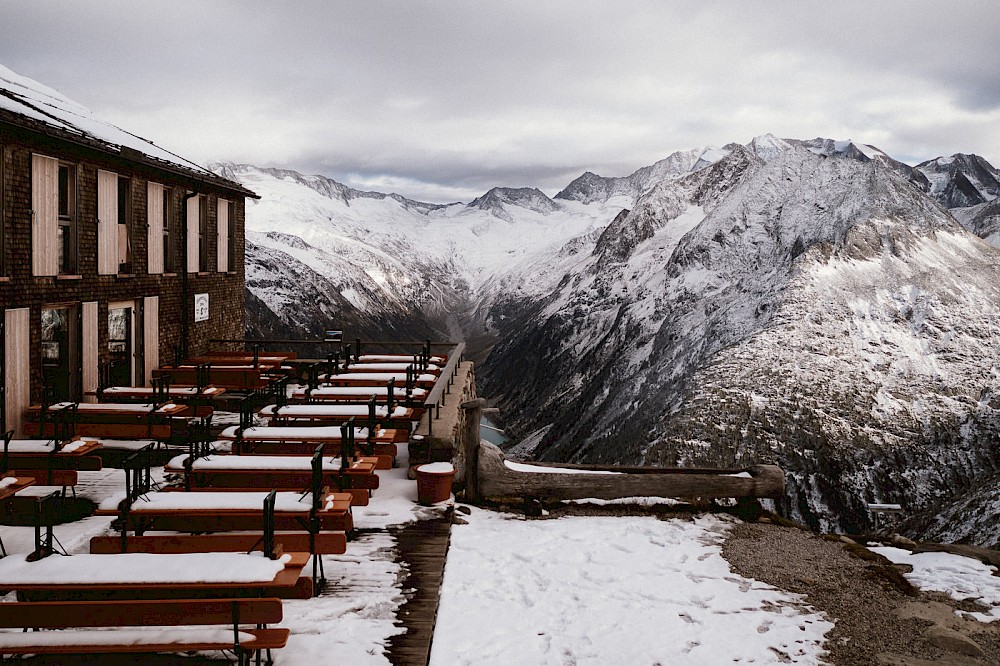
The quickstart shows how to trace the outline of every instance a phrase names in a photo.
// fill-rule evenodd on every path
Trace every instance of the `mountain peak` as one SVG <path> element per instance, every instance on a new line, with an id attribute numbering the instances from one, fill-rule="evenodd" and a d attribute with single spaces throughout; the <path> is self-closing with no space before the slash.
<path id="1" fill-rule="evenodd" d="M 490 212 L 496 216 L 508 220 L 512 219 L 505 209 L 507 205 L 517 206 L 543 214 L 547 214 L 560 209 L 556 203 L 537 188 L 520 188 L 494 187 L 485 194 L 475 199 L 466 206 L 470 208 L 476 208 Z"/>

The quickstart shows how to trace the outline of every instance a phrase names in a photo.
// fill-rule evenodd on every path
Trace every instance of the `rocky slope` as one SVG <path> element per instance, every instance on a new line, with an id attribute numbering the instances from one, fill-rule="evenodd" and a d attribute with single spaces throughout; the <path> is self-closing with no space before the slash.
<path id="1" fill-rule="evenodd" d="M 712 166 L 656 186 L 604 231 L 593 252 L 545 300 L 524 312 L 487 362 L 484 374 L 515 430 L 525 435 L 517 451 L 548 460 L 724 465 L 771 459 L 789 470 L 790 507 L 795 515 L 825 528 L 866 529 L 869 501 L 900 502 L 916 512 L 996 468 L 994 446 L 1000 352 L 993 338 L 1000 319 L 1000 285 L 996 251 L 967 232 L 903 173 L 880 160 L 818 155 L 802 145 L 759 156 L 752 146 L 735 148 Z"/>
<path id="2" fill-rule="evenodd" d="M 440 206 L 351 189 L 323 178 L 233 164 L 222 168 L 264 197 L 248 210 L 248 287 L 264 308 L 253 320 L 273 330 L 282 321 L 302 330 L 338 318 L 367 338 L 369 329 L 392 335 L 435 328 L 440 335 L 475 337 L 494 350 L 478 372 L 483 393 L 497 399 L 519 454 L 543 459 L 664 464 L 737 464 L 747 460 L 778 462 L 789 471 L 789 510 L 815 526 L 864 530 L 870 501 L 902 502 L 911 513 L 949 510 L 946 500 L 998 466 L 991 442 L 996 430 L 1000 308 L 997 250 L 976 237 L 997 241 L 996 170 L 976 156 L 954 156 L 911 167 L 864 143 L 783 139 L 766 135 L 745 145 L 681 152 L 621 179 L 584 174 L 551 199 L 534 188 L 495 188 L 471 203 Z"/>

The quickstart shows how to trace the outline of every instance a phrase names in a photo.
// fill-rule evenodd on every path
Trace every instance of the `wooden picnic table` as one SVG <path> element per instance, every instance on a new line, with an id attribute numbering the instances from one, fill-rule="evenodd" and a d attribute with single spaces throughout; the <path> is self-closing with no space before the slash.
<path id="1" fill-rule="evenodd" d="M 331 386 L 344 386 L 353 387 L 364 386 L 368 387 L 377 386 L 384 386 L 390 379 L 400 386 L 404 386 L 407 377 L 405 372 L 355 372 L 353 366 L 348 372 L 330 375 L 326 374 L 319 375 L 319 380 Z M 420 373 L 415 377 L 415 388 L 432 389 L 439 376 L 429 373 Z"/>
<path id="2" fill-rule="evenodd" d="M 211 354 L 189 358 L 177 367 L 194 367 L 201 364 L 209 364 L 214 367 L 234 367 L 271 369 L 281 367 L 288 357 L 283 355 L 261 355 L 255 358 L 253 355 L 227 356 Z"/>
<path id="3" fill-rule="evenodd" d="M 302 489 L 311 487 L 312 477 L 311 459 L 304 456 L 271 456 L 259 455 L 247 456 L 214 454 L 197 458 L 188 465 L 189 453 L 172 458 L 164 467 L 164 472 L 186 475 L 186 483 L 194 487 L 217 487 L 269 489 L 274 488 L 295 488 Z M 334 485 L 342 489 L 360 489 L 373 490 L 379 487 L 379 478 L 374 472 L 379 462 L 376 457 L 358 457 L 347 466 L 342 468 L 340 458 L 322 459 L 322 485 Z"/>
<path id="4" fill-rule="evenodd" d="M 153 387 L 129 387 L 115 386 L 102 389 L 97 393 L 98 399 L 104 402 L 122 402 L 136 400 L 141 400 L 148 403 L 152 397 L 161 395 L 165 392 Z M 212 386 L 201 387 L 178 385 L 170 385 L 165 394 L 171 401 L 180 402 L 217 397 L 225 393 L 226 389 L 222 387 Z"/>
<path id="5" fill-rule="evenodd" d="M 30 563 L 23 554 L 12 554 L 0 560 L 0 590 L 16 591 L 20 600 L 118 600 L 276 596 L 286 598 L 307 598 L 312 596 L 312 578 L 300 576 L 310 557 L 310 553 L 287 553 L 277 560 L 269 560 L 261 554 L 228 553 L 150 553 L 53 555 Z"/>
<path id="6" fill-rule="evenodd" d="M 45 412 L 52 413 L 66 410 L 75 406 L 77 417 L 86 416 L 123 416 L 144 417 L 153 414 L 165 416 L 182 416 L 188 406 L 176 403 L 82 403 L 62 402 L 50 405 L 45 408 Z M 43 410 L 42 405 L 30 405 L 25 410 L 25 416 L 39 417 Z"/>
<path id="7" fill-rule="evenodd" d="M 262 529 L 264 517 L 263 502 L 268 493 L 251 491 L 234 491 L 226 489 L 215 492 L 151 492 L 134 501 L 127 510 L 127 524 L 122 524 L 122 529 L 134 529 L 138 532 L 150 531 L 209 532 L 251 530 Z M 274 527 L 280 530 L 301 530 L 310 517 L 312 504 L 311 493 L 277 492 L 274 513 Z M 352 495 L 348 493 L 333 493 L 324 488 L 320 497 L 320 508 L 316 513 L 319 530 L 350 531 L 353 527 L 351 508 Z M 121 516 L 118 495 L 100 503 L 94 515 Z"/>
<path id="8" fill-rule="evenodd" d="M 273 404 L 261 408 L 258 413 L 260 417 L 268 419 L 277 426 L 295 422 L 346 423 L 350 418 L 361 419 L 366 418 L 370 413 L 367 405 L 336 404 L 291 404 L 280 406 Z M 413 408 L 397 406 L 390 413 L 383 404 L 375 407 L 375 418 L 382 423 L 391 422 L 405 424 L 420 419 Z"/>
<path id="9" fill-rule="evenodd" d="M 341 455 L 343 446 L 341 426 L 312 426 L 294 425 L 290 426 L 253 426 L 239 430 L 238 426 L 229 427 L 219 433 L 218 439 L 233 441 L 233 452 L 238 455 L 283 455 L 312 456 L 318 443 L 324 445 L 323 455 Z M 408 430 L 379 428 L 372 439 L 372 448 L 367 450 L 368 428 L 354 428 L 354 435 L 357 446 L 379 460 L 376 469 L 390 469 L 398 452 L 397 444 L 408 440 Z"/>
<path id="10" fill-rule="evenodd" d="M 266 388 L 276 379 L 285 376 L 284 371 L 279 372 L 274 368 L 261 367 L 243 364 L 214 366 L 202 365 L 163 366 L 152 371 L 155 379 L 166 377 L 169 382 L 176 385 L 213 386 L 235 391 L 253 391 Z"/>
<path id="11" fill-rule="evenodd" d="M 37 480 L 33 477 L 27 476 L 16 476 L 9 473 L 0 478 L 0 501 L 8 499 L 14 496 L 19 492 L 35 484 Z"/>
<path id="12" fill-rule="evenodd" d="M 3 469 L 8 470 L 15 476 L 29 478 L 35 483 L 56 486 L 70 487 L 78 484 L 78 471 L 100 471 L 103 467 L 103 461 L 98 455 L 91 455 L 102 446 L 99 441 L 82 439 L 62 440 L 43 440 L 39 439 L 17 440 L 9 439 L 5 436 L 3 448 Z"/>
<path id="13" fill-rule="evenodd" d="M 419 365 L 420 361 L 420 355 L 390 354 L 363 354 L 354 362 L 359 363 L 405 363 Z M 447 362 L 447 356 L 441 355 L 432 355 L 428 360 L 430 364 L 444 366 Z"/>
<path id="14" fill-rule="evenodd" d="M 355 373 L 404 373 L 409 369 L 413 369 L 418 370 L 421 374 L 440 375 L 442 368 L 436 365 L 429 365 L 425 367 L 421 367 L 413 363 L 387 362 L 361 362 L 357 363 L 351 363 L 345 371 Z"/>
<path id="15" fill-rule="evenodd" d="M 98 439 L 75 438 L 61 441 L 49 439 L 12 439 L 5 447 L 8 458 L 13 461 L 25 458 L 35 458 L 41 456 L 49 456 L 53 455 L 64 458 L 83 457 L 89 455 L 102 447 L 102 443 Z"/>
<path id="16" fill-rule="evenodd" d="M 76 403 L 64 402 L 48 406 L 32 405 L 25 409 L 24 431 L 30 436 L 51 437 L 61 431 L 57 424 L 61 422 L 77 436 L 104 437 L 121 439 L 142 438 L 165 440 L 173 436 L 175 428 L 187 427 L 186 417 L 194 414 L 192 408 L 188 405 L 170 402 L 161 404 L 155 403 Z"/>
<path id="17" fill-rule="evenodd" d="M 319 402 L 346 402 L 351 403 L 366 402 L 374 396 L 378 399 L 384 399 L 388 397 L 388 388 L 384 386 L 324 386 L 312 389 L 304 388 L 294 389 L 291 394 L 291 399 Z M 429 394 L 428 390 L 420 388 L 412 389 L 408 397 L 404 389 L 395 388 L 393 392 L 395 402 L 405 402 L 422 404 Z"/>

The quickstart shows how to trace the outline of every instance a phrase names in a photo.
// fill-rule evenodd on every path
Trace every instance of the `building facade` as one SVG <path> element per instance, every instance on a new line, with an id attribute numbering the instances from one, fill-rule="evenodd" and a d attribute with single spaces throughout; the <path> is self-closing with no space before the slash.
<path id="1" fill-rule="evenodd" d="M 164 151 L 160 148 L 92 118 L 64 98 L 48 99 L 49 91 L 26 79 L 2 76 L 10 71 L 0 68 L 0 338 L 0 392 L 0 432 L 12 429 L 19 435 L 23 408 L 45 400 L 92 401 L 101 382 L 111 385 L 146 385 L 159 364 L 208 351 L 214 339 L 242 339 L 244 332 L 244 244 L 245 198 L 257 196 L 245 188 Z"/>

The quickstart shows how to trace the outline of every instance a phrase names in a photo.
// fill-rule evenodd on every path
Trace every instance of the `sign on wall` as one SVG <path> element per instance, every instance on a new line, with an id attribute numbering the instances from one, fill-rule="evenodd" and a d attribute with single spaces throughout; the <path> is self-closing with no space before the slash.
<path id="1" fill-rule="evenodd" d="M 209 317 L 209 293 L 202 293 L 200 294 L 195 294 L 194 309 L 194 322 L 206 321 Z"/>

